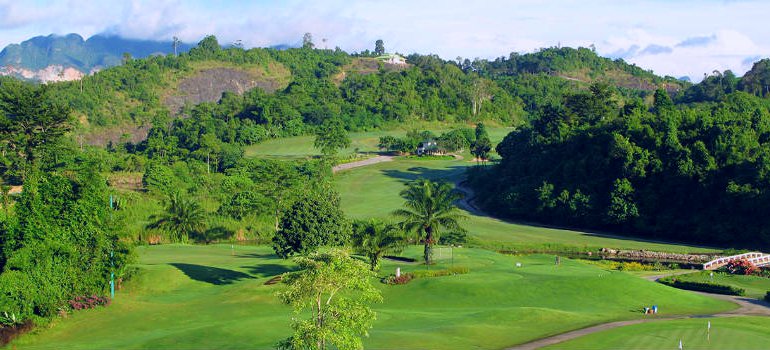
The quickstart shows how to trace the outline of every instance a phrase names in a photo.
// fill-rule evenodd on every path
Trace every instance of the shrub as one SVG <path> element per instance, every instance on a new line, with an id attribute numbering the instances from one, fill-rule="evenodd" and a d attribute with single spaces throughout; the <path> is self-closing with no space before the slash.
<path id="1" fill-rule="evenodd" d="M 461 267 L 451 267 L 447 269 L 435 270 L 430 270 L 416 271 L 413 273 L 415 278 L 423 278 L 436 277 L 447 276 L 452 275 L 465 274 L 469 273 L 469 269 L 466 267 Z"/>
<path id="2" fill-rule="evenodd" d="M 765 296 L 764 299 L 766 302 L 770 302 L 770 291 L 768 291 Z"/>
<path id="3" fill-rule="evenodd" d="M 98 306 L 107 306 L 112 302 L 108 297 L 104 296 L 90 295 L 92 296 L 78 296 L 68 302 L 71 308 L 74 310 L 90 309 L 95 308 Z"/>
<path id="4" fill-rule="evenodd" d="M 741 296 L 745 294 L 745 289 L 730 286 L 711 283 L 684 281 L 669 277 L 660 279 L 659 282 L 672 287 L 681 289 L 699 291 L 716 294 L 735 295 Z"/>
<path id="5" fill-rule="evenodd" d="M 730 261 L 727 265 L 727 271 L 732 274 L 751 275 L 759 271 L 758 270 L 757 266 L 745 259 L 739 259 L 741 260 Z"/>
<path id="6" fill-rule="evenodd" d="M 382 279 L 382 283 L 384 283 L 390 285 L 401 285 L 409 283 L 413 278 L 414 280 L 414 274 L 410 273 L 404 273 L 399 276 L 391 275 L 390 275 Z"/>

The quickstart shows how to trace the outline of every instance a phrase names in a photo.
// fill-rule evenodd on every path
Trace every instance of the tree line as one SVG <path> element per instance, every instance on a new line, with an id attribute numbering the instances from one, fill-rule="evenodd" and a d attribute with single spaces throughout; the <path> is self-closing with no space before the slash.
<path id="1" fill-rule="evenodd" d="M 770 243 L 770 223 L 763 213 L 768 210 L 770 155 L 770 107 L 767 100 L 739 91 L 728 93 L 720 102 L 674 103 L 665 90 L 656 91 L 652 106 L 645 105 L 640 99 L 621 99 L 612 87 L 596 83 L 589 91 L 565 95 L 562 100 L 542 108 L 529 125 L 509 134 L 496 148 L 502 159 L 498 165 L 482 169 L 472 169 L 468 177 L 478 192 L 478 200 L 489 211 L 501 216 L 560 225 L 626 232 L 646 237 L 747 247 L 767 247 Z"/>

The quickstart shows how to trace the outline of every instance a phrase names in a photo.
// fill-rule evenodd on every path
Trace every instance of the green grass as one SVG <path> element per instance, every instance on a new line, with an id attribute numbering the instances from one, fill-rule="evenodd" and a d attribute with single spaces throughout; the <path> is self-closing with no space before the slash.
<path id="1" fill-rule="evenodd" d="M 770 278 L 756 276 L 734 275 L 722 272 L 714 272 L 713 283 L 732 286 L 744 289 L 746 290 L 746 296 L 759 299 L 764 298 L 766 292 L 770 291 Z M 710 271 L 700 271 L 695 273 L 676 276 L 677 280 L 697 282 L 712 282 L 710 275 Z"/>
<path id="2" fill-rule="evenodd" d="M 291 137 L 267 140 L 267 141 L 247 147 L 244 152 L 244 157 L 279 158 L 302 158 L 321 155 L 320 151 L 313 147 L 314 136 L 298 136 L 296 137 Z M 381 136 L 389 135 L 397 137 L 403 137 L 407 132 L 403 130 L 389 130 L 387 131 L 357 132 L 350 134 L 351 142 L 351 146 L 340 151 L 340 156 L 347 156 L 353 154 L 357 148 L 359 152 L 379 152 L 377 145 Z M 494 127 L 487 130 L 493 143 L 499 143 L 513 128 Z M 432 125 L 423 125 L 419 130 L 430 130 L 438 135 L 451 129 L 448 125 Z"/>
<path id="3" fill-rule="evenodd" d="M 375 281 L 383 293 L 385 303 L 374 305 L 379 317 L 364 346 L 370 349 L 417 348 L 465 349 L 469 348 L 496 349 L 599 323 L 642 317 L 640 310 L 643 305 L 658 304 L 665 315 L 714 313 L 734 308 L 733 304 L 664 286 L 619 272 L 610 272 L 573 260 L 563 260 L 561 266 L 555 267 L 551 255 L 509 256 L 479 249 L 455 248 L 454 265 L 470 268 L 470 274 L 417 279 L 406 285 L 388 286 Z M 21 337 L 11 345 L 23 349 L 82 349 L 105 348 L 137 349 L 160 348 L 210 349 L 215 348 L 272 348 L 276 341 L 288 335 L 291 310 L 278 302 L 274 294 L 281 286 L 265 286 L 264 282 L 274 275 L 292 269 L 291 262 L 276 258 L 268 247 L 237 246 L 233 256 L 228 245 L 198 246 L 167 245 L 139 248 L 141 270 L 109 307 L 75 313 L 66 319 L 58 319 L 49 327 Z M 390 273 L 399 265 L 405 272 L 424 269 L 424 265 L 384 261 L 382 274 Z M 403 254 L 418 258 L 421 247 L 410 247 Z M 445 258 L 431 269 L 448 268 L 453 260 Z"/>
<path id="4" fill-rule="evenodd" d="M 673 349 L 677 349 L 681 338 L 684 349 L 767 349 L 770 345 L 770 318 L 764 317 L 732 317 L 728 318 L 702 318 L 652 322 L 624 327 L 596 333 L 573 340 L 551 346 L 545 349 Z M 707 321 L 711 321 L 710 341 L 707 335 Z"/>
<path id="5" fill-rule="evenodd" d="M 424 160 L 399 158 L 393 161 L 344 171 L 335 175 L 335 184 L 341 196 L 341 206 L 348 216 L 355 218 L 380 217 L 388 217 L 392 211 L 402 206 L 403 200 L 399 195 L 406 182 L 419 178 L 442 179 L 453 182 L 462 179 L 466 168 L 475 164 L 467 159 L 462 160 Z M 715 249 L 676 244 L 656 243 L 630 239 L 609 238 L 579 231 L 547 228 L 528 225 L 511 223 L 488 217 L 468 215 L 468 219 L 463 222 L 463 226 L 469 230 L 472 236 L 480 240 L 480 244 L 489 248 L 508 249 L 560 250 L 569 247 L 585 248 L 600 247 L 680 252 L 711 252 Z"/>

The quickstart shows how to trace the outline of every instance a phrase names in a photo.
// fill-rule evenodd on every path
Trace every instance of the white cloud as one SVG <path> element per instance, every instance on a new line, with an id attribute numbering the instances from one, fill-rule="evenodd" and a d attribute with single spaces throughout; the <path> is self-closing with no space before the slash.
<path id="1" fill-rule="evenodd" d="M 651 69 L 659 74 L 678 76 L 686 75 L 697 81 L 702 79 L 704 73 L 710 74 L 714 70 L 723 71 L 729 69 L 740 76 L 751 68 L 751 62 L 747 58 L 767 57 L 770 53 L 769 48 L 760 46 L 746 35 L 735 30 L 722 30 L 693 37 L 657 36 L 640 29 L 629 30 L 625 35 L 612 37 L 600 46 L 600 52 L 619 57 L 646 69 Z M 665 47 L 666 50 L 657 50 L 654 54 L 638 48 Z"/>
<path id="2" fill-rule="evenodd" d="M 324 0 L 309 2 L 297 0 L 267 1 L 139 0 L 100 2 L 80 0 L 53 1 L 49 0 L 16 1 L 0 0 L 0 47 L 38 35 L 78 33 L 85 37 L 104 32 L 135 38 L 166 39 L 176 36 L 187 42 L 196 42 L 205 35 L 214 34 L 225 44 L 240 40 L 247 46 L 262 46 L 299 43 L 304 32 L 311 32 L 318 46 L 339 47 L 349 51 L 371 50 L 376 39 L 384 39 L 387 50 L 405 53 L 435 53 L 446 59 L 507 56 L 511 52 L 529 52 L 548 46 L 588 46 L 595 43 L 599 53 L 621 57 L 660 74 L 689 75 L 698 80 L 704 72 L 729 68 L 740 74 L 747 69 L 746 58 L 770 55 L 770 38 L 763 29 L 770 2 L 752 1 L 731 2 L 690 0 L 672 1 L 645 0 L 630 2 L 607 0 L 516 1 L 498 0 L 446 0 L 439 2 L 423 0 Z"/>

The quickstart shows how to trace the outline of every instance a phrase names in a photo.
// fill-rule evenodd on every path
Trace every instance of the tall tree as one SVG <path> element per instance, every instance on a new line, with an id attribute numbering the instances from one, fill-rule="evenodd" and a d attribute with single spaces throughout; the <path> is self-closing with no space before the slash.
<path id="1" fill-rule="evenodd" d="M 378 289 L 371 284 L 373 273 L 367 269 L 365 264 L 351 258 L 345 251 L 333 250 L 327 253 L 316 253 L 308 257 L 301 257 L 296 259 L 299 271 L 284 274 L 283 281 L 289 286 L 276 294 L 280 299 L 294 308 L 294 314 L 299 316 L 309 311 L 311 318 L 303 320 L 296 319 L 291 323 L 294 334 L 278 344 L 279 349 L 316 349 L 320 350 L 330 348 L 344 350 L 363 349 L 361 336 L 368 336 L 368 330 L 372 328 L 376 313 L 370 308 L 369 304 L 382 301 L 382 297 Z"/>
<path id="2" fill-rule="evenodd" d="M 182 196 L 179 192 L 175 192 L 169 198 L 165 210 L 161 215 L 152 215 L 153 222 L 146 227 L 151 228 L 158 228 L 168 231 L 172 236 L 173 240 L 186 242 L 189 238 L 189 235 L 197 233 L 201 231 L 205 228 L 205 212 L 197 201 Z"/>
<path id="3" fill-rule="evenodd" d="M 15 152 L 23 156 L 29 166 L 40 156 L 40 151 L 45 148 L 51 151 L 55 151 L 55 147 L 50 147 L 57 144 L 61 136 L 71 129 L 70 118 L 70 109 L 65 105 L 53 99 L 49 94 L 50 86 L 44 85 L 36 86 L 11 79 L 1 79 L 0 84 L 0 139 L 11 152 Z"/>
<path id="4" fill-rule="evenodd" d="M 328 193 L 309 193 L 297 199 L 282 217 L 280 228 L 273 238 L 273 247 L 277 255 L 284 258 L 297 254 L 303 255 L 311 253 L 321 246 L 337 246 L 345 244 L 349 239 L 351 231 L 350 224 L 339 207 L 339 198 L 334 192 Z"/>
<path id="5" fill-rule="evenodd" d="M 475 140 L 471 148 L 471 152 L 477 159 L 477 161 L 486 162 L 489 157 L 489 153 L 492 148 L 491 141 L 486 137 L 482 137 L 482 138 Z"/>
<path id="6" fill-rule="evenodd" d="M 450 184 L 445 182 L 435 182 L 425 179 L 419 179 L 407 184 L 407 188 L 399 194 L 405 199 L 404 208 L 394 211 L 394 215 L 402 218 L 401 227 L 408 232 L 417 232 L 424 244 L 424 259 L 426 264 L 430 264 L 432 259 L 432 247 L 437 241 L 441 229 L 455 230 L 459 231 L 463 230 L 458 221 L 464 217 L 454 204 L 455 201 L 461 199 L 462 195 L 454 190 Z"/>
<path id="7" fill-rule="evenodd" d="M 370 268 L 373 272 L 379 268 L 379 262 L 383 255 L 389 252 L 398 250 L 404 245 L 405 241 L 400 229 L 395 225 L 385 223 L 377 219 L 371 219 L 367 221 L 356 221 L 353 225 L 353 229 L 352 244 L 358 252 L 365 255 L 370 260 Z"/>
<path id="8" fill-rule="evenodd" d="M 384 54 L 385 53 L 385 49 L 383 40 L 382 39 L 378 39 L 375 43 L 375 49 L 374 51 L 375 55 L 379 56 Z"/>
<path id="9" fill-rule="evenodd" d="M 351 143 L 351 141 L 341 119 L 332 117 L 333 118 L 327 118 L 319 128 L 316 134 L 314 145 L 316 148 L 320 149 L 323 154 L 328 157 L 332 157 L 336 155 L 339 149 L 349 147 Z"/>
<path id="10" fill-rule="evenodd" d="M 303 40 L 302 48 L 309 49 L 313 49 L 314 47 L 313 39 L 312 38 L 312 34 L 308 32 L 306 32 L 303 36 L 302 42 Z"/>

